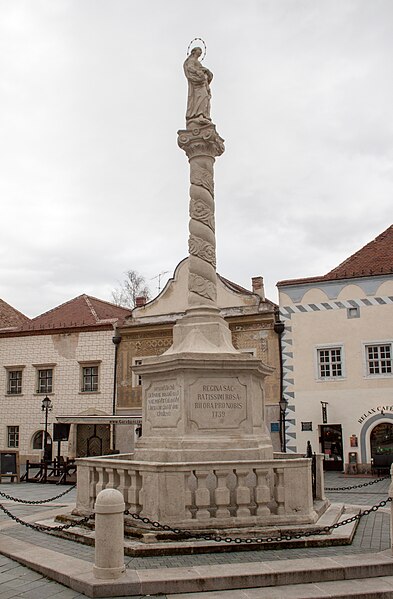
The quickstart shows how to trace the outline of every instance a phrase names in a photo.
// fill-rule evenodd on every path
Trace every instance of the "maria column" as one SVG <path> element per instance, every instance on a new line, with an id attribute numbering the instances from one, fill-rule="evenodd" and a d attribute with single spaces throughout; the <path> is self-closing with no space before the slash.
<path id="1" fill-rule="evenodd" d="M 178 131 L 178 144 L 185 152 L 189 160 L 190 167 L 189 240 L 188 308 L 186 315 L 176 326 L 174 332 L 174 344 L 168 353 L 183 351 L 222 352 L 235 352 L 232 343 L 229 328 L 220 315 L 217 305 L 216 242 L 215 230 L 214 169 L 215 158 L 224 152 L 224 141 L 217 132 L 210 116 L 210 84 L 214 75 L 198 61 L 202 52 L 200 48 L 194 48 L 184 63 L 184 70 L 188 83 L 188 96 L 186 118 L 186 129 Z"/>

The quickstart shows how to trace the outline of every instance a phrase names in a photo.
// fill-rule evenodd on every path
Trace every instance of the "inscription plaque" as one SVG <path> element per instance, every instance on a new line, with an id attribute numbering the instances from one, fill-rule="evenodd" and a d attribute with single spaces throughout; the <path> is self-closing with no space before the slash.
<path id="1" fill-rule="evenodd" d="M 154 383 L 146 390 L 146 412 L 147 418 L 153 427 L 161 427 L 176 426 L 178 420 L 180 415 L 180 387 L 176 381 L 164 381 L 166 382 Z"/>
<path id="2" fill-rule="evenodd" d="M 247 417 L 246 392 L 246 386 L 240 383 L 237 378 L 212 378 L 210 379 L 199 379 L 190 386 L 190 419 L 197 425 L 199 429 L 226 429 L 237 428 Z"/>

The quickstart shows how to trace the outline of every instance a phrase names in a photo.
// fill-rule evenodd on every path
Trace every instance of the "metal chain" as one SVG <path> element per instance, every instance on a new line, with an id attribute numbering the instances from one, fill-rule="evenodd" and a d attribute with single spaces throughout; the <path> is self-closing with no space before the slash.
<path id="1" fill-rule="evenodd" d="M 207 540 L 218 542 L 235 543 L 239 544 L 243 543 L 247 544 L 254 543 L 268 543 L 296 539 L 329 533 L 331 530 L 336 529 L 349 523 L 356 521 L 385 506 L 393 500 L 390 496 L 387 500 L 383 500 L 379 504 L 375 505 L 352 517 L 329 526 L 301 533 L 291 534 L 281 534 L 280 536 L 270 537 L 243 538 L 237 537 L 220 537 L 222 536 L 206 533 L 197 533 L 184 529 L 174 528 L 168 525 L 164 525 L 156 521 L 153 521 L 148 518 L 135 513 L 130 513 L 128 509 L 123 513 L 130 516 L 135 520 L 139 520 L 145 524 L 149 524 L 155 529 L 159 529 L 192 538 Z"/>
<path id="2" fill-rule="evenodd" d="M 392 476 L 388 475 L 387 476 L 364 483 L 361 484 L 348 487 L 333 487 L 329 488 L 325 487 L 325 491 L 342 491 L 355 489 L 370 486 L 380 482 L 392 478 L 390 477 Z"/>
<path id="3" fill-rule="evenodd" d="M 383 507 L 393 500 L 389 497 L 378 504 L 351 517 L 335 524 L 317 529 L 294 534 L 290 533 L 285 533 L 278 536 L 248 538 L 232 537 L 222 537 L 218 535 L 207 533 L 198 533 L 184 529 L 174 528 L 169 525 L 165 525 L 135 513 L 125 510 L 124 514 L 132 517 L 133 519 L 138 520 L 145 524 L 151 525 L 153 529 L 160 529 L 166 531 L 172 532 L 177 535 L 182 535 L 191 538 L 238 544 L 265 543 L 277 542 L 325 534 L 340 527 L 358 520 Z M 22 525 L 37 531 L 48 533 L 57 532 L 77 526 L 82 526 L 90 520 L 94 520 L 95 514 L 84 517 L 77 521 L 68 524 L 50 527 L 50 526 L 34 524 L 25 521 L 12 514 L 5 506 L 0 503 L 0 509 L 13 520 Z"/>
<path id="4" fill-rule="evenodd" d="M 18 523 L 22 525 L 37 531 L 42 532 L 48 533 L 61 531 L 72 527 L 79 526 L 86 524 L 90 519 L 94 519 L 94 515 L 82 518 L 78 521 L 73 522 L 68 524 L 56 526 L 49 526 L 36 524 L 27 522 L 19 518 L 10 512 L 5 506 L 0 503 L 0 509 L 8 516 L 13 520 Z"/>
<path id="5" fill-rule="evenodd" d="M 32 501 L 20 499 L 4 493 L 0 492 L 0 496 L 11 501 L 17 502 L 19 503 L 33 505 L 37 505 L 51 502 L 65 495 L 71 491 L 72 490 L 76 488 L 76 484 L 54 497 L 49 498 L 41 500 L 32 500 Z"/>

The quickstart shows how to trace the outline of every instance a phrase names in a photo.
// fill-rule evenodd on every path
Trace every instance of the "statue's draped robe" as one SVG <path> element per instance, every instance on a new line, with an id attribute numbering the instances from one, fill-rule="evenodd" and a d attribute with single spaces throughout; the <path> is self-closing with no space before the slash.
<path id="1" fill-rule="evenodd" d="M 213 76 L 211 72 L 202 66 L 196 57 L 192 55 L 186 59 L 184 66 L 184 70 L 188 83 L 188 96 L 186 116 L 186 121 L 194 118 L 203 117 L 210 120 L 210 100 L 211 96 L 209 84 Z"/>

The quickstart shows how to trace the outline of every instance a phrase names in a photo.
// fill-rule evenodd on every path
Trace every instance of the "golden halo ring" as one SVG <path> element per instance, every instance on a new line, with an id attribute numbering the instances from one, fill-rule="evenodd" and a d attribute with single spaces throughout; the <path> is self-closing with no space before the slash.
<path id="1" fill-rule="evenodd" d="M 195 37 L 190 43 L 187 49 L 187 56 L 189 56 L 190 55 L 191 47 L 193 43 L 198 41 L 202 42 L 203 46 L 203 55 L 201 59 L 201 63 L 203 61 L 206 55 L 207 48 L 205 43 L 203 39 L 199 37 Z"/>

